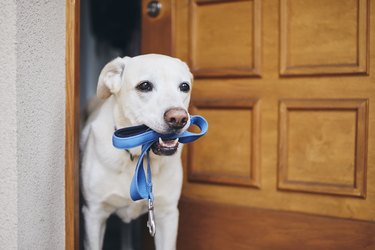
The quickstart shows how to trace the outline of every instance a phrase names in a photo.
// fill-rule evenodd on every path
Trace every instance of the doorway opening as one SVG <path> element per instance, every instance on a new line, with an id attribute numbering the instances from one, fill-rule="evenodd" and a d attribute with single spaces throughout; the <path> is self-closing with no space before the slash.
<path id="1" fill-rule="evenodd" d="M 80 127 L 84 126 L 84 121 L 87 116 L 86 108 L 91 101 L 96 97 L 96 88 L 99 74 L 102 68 L 110 61 L 117 57 L 134 56 L 141 54 L 141 0 L 135 1 L 111 0 L 107 1 L 95 0 L 81 0 L 80 3 L 80 93 L 80 106 L 81 122 Z M 147 217 L 142 217 L 128 224 L 123 223 L 116 215 L 111 215 L 107 221 L 107 224 L 103 247 L 104 250 L 110 250 L 117 249 L 121 250 L 134 249 L 146 249 L 142 244 L 145 230 L 143 228 L 146 223 Z M 80 191 L 80 204 L 79 208 L 80 220 L 80 227 L 79 248 L 83 249 L 85 233 L 84 219 L 81 208 L 84 203 L 84 198 Z"/>

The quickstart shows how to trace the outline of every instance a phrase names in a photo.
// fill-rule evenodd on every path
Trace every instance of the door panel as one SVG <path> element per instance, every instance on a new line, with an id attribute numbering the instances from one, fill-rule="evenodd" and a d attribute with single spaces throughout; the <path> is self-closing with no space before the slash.
<path id="1" fill-rule="evenodd" d="M 258 75 L 260 70 L 260 55 L 261 21 L 260 0 L 250 1 L 222 1 L 219 3 L 213 3 L 214 1 L 201 0 L 203 1 L 190 1 L 190 18 L 189 61 L 193 72 L 196 77 L 208 76 L 249 75 Z M 241 48 L 241 50 L 233 50 L 234 47 Z M 225 18 L 221 14 L 226 13 Z"/>
<path id="2" fill-rule="evenodd" d="M 199 100 L 195 99 L 193 107 L 191 111 L 203 116 L 214 125 L 209 127 L 211 132 L 189 147 L 188 163 L 187 165 L 188 169 L 187 176 L 190 181 L 199 181 L 207 183 L 242 185 L 252 187 L 258 187 L 260 182 L 259 171 L 260 166 L 259 161 L 259 149 L 260 143 L 259 139 L 260 123 L 260 119 L 259 115 L 260 111 L 259 101 L 257 99 L 229 100 Z M 212 152 L 215 152 L 215 157 L 212 157 Z"/>
<path id="3" fill-rule="evenodd" d="M 175 0 L 166 2 L 170 4 L 171 26 L 171 54 L 188 62 L 195 76 L 191 107 L 191 113 L 205 115 L 210 125 L 208 134 L 200 140 L 186 147 L 184 153 L 184 182 L 180 210 L 179 249 L 229 249 L 234 246 L 238 249 L 292 249 L 303 243 L 310 249 L 351 249 L 355 246 L 375 248 L 373 236 L 367 232 L 375 230 L 375 111 L 372 107 L 375 97 L 375 45 L 374 41 L 375 21 L 375 5 L 370 0 L 262 0 Z"/>
<path id="4" fill-rule="evenodd" d="M 368 46 L 368 20 L 369 5 L 367 0 L 338 1 L 312 0 L 305 1 L 291 0 L 280 0 L 280 32 L 281 42 L 280 58 L 281 62 L 280 69 L 281 75 L 336 74 L 358 74 L 367 72 Z"/>
<path id="5" fill-rule="evenodd" d="M 279 153 L 278 186 L 280 190 L 306 191 L 327 194 L 345 195 L 364 198 L 366 194 L 366 188 L 367 128 L 368 106 L 368 99 L 355 99 L 299 100 L 294 99 L 280 101 L 279 126 Z"/>

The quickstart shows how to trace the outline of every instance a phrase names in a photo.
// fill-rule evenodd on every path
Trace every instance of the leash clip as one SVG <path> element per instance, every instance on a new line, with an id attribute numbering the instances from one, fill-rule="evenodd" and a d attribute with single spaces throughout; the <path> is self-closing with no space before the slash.
<path id="1" fill-rule="evenodd" d="M 156 228 L 154 216 L 154 208 L 153 203 L 151 199 L 148 199 L 148 217 L 147 226 L 149 229 L 149 233 L 153 238 L 156 232 Z"/>

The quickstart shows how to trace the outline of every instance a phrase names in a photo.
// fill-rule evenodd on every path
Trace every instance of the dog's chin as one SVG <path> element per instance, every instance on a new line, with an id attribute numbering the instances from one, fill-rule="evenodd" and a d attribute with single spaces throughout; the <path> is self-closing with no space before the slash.
<path id="1" fill-rule="evenodd" d="M 162 156 L 170 156 L 176 153 L 179 145 L 178 140 L 179 139 L 173 140 L 165 140 L 159 139 L 159 141 L 155 142 L 151 147 L 152 150 L 154 154 Z"/>

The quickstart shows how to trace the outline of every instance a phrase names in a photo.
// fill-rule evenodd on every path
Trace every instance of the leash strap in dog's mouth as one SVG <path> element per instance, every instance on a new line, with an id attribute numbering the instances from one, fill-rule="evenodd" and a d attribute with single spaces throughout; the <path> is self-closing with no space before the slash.
<path id="1" fill-rule="evenodd" d="M 198 139 L 202 136 L 205 135 L 208 129 L 208 123 L 202 116 L 191 116 L 190 121 L 190 126 L 195 125 L 200 128 L 200 133 L 194 133 L 187 131 L 180 134 L 160 134 L 152 130 L 148 127 L 144 125 L 130 127 L 119 129 L 114 132 L 112 140 L 115 147 L 121 149 L 130 149 L 135 147 L 142 146 L 142 150 L 138 160 L 130 188 L 130 195 L 133 200 L 148 199 L 149 203 L 148 209 L 149 213 L 149 220 L 147 224 L 151 235 L 154 236 L 155 232 L 155 225 L 153 211 L 153 199 L 154 201 L 152 186 L 152 181 L 149 152 L 152 145 L 160 139 L 167 140 L 173 140 L 178 138 L 179 142 L 184 144 L 192 142 Z M 145 156 L 147 161 L 147 178 L 144 170 L 143 163 Z"/>

